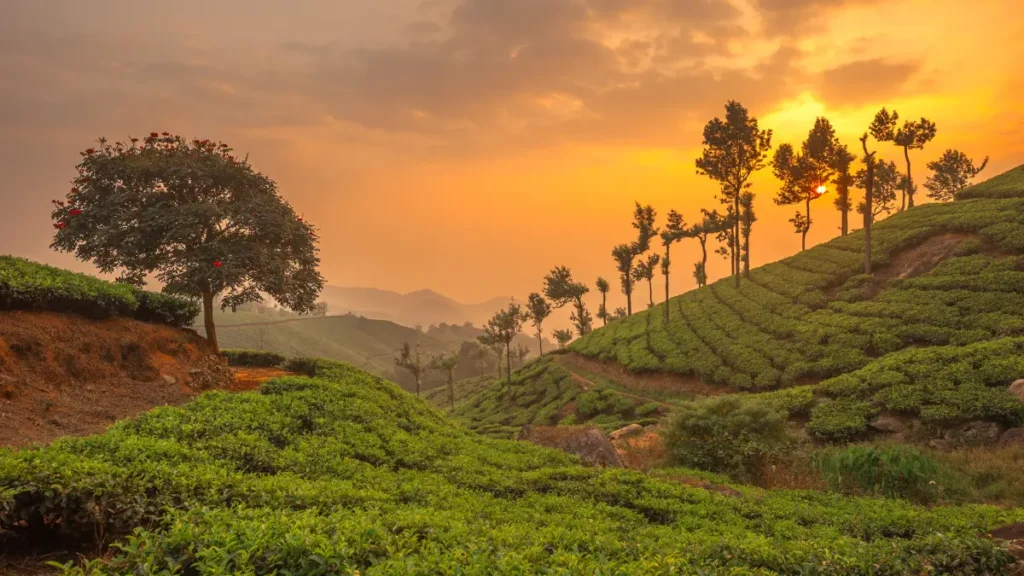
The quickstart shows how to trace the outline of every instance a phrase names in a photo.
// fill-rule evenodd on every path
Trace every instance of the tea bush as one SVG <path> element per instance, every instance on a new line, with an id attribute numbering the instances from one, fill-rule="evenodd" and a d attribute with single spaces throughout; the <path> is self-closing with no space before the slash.
<path id="1" fill-rule="evenodd" d="M 664 434 L 673 462 L 680 465 L 728 475 L 738 481 L 750 481 L 758 478 L 766 466 L 784 452 L 789 440 L 786 428 L 786 413 L 769 408 L 766 404 L 750 402 L 736 396 L 725 396 L 683 405 L 672 416 Z"/>
<path id="2" fill-rule="evenodd" d="M 922 508 L 905 502 L 810 492 L 741 490 L 741 496 L 724 495 L 627 470 L 582 467 L 574 457 L 523 443 L 489 439 L 466 431 L 394 385 L 339 363 L 308 361 L 311 376 L 273 379 L 259 393 L 208 392 L 186 406 L 158 408 L 92 437 L 60 440 L 48 447 L 0 452 L 0 549 L 13 550 L 29 542 L 61 547 L 74 538 L 91 542 L 101 533 L 119 544 L 112 554 L 79 567 L 65 566 L 64 574 L 617 574 L 832 574 L 895 575 L 929 573 L 992 574 L 1005 572 L 1013 559 L 1004 548 L 978 534 L 1024 518 L 1024 511 L 981 506 Z"/>
<path id="3" fill-rule="evenodd" d="M 126 316 L 149 322 L 162 323 L 177 327 L 188 327 L 199 312 L 201 306 L 196 301 L 138 289 L 126 284 L 111 283 L 83 274 L 79 274 L 16 257 L 0 255 L 0 310 L 24 309 L 74 313 L 92 318 L 104 318 L 112 316 Z"/>
<path id="4" fill-rule="evenodd" d="M 226 349 L 221 351 L 221 355 L 225 357 L 228 361 L 229 365 L 234 366 L 261 367 L 276 367 L 281 365 L 288 359 L 279 353 L 267 351 Z"/>

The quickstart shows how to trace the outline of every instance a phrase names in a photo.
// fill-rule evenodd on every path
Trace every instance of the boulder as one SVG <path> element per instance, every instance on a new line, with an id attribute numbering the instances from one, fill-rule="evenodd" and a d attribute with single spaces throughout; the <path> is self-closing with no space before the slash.
<path id="1" fill-rule="evenodd" d="M 175 377 L 168 375 L 164 374 L 160 374 L 165 383 L 169 385 L 173 385 L 177 383 L 177 379 Z"/>
<path id="2" fill-rule="evenodd" d="M 903 431 L 907 425 L 904 419 L 897 415 L 885 413 L 879 415 L 869 423 L 869 427 L 879 432 L 888 433 L 898 433 Z"/>
<path id="3" fill-rule="evenodd" d="M 584 463 L 591 466 L 612 467 L 622 467 L 621 462 L 617 452 L 607 437 L 598 428 L 591 426 L 535 426 L 529 425 L 523 427 L 516 436 L 517 440 L 527 441 L 537 445 L 555 449 L 579 456 Z"/>
<path id="4" fill-rule="evenodd" d="M 999 446 L 1006 447 L 1017 444 L 1024 444 L 1024 428 L 1019 427 L 1008 429 L 1001 434 L 999 440 Z"/>
<path id="5" fill-rule="evenodd" d="M 609 440 L 614 441 L 621 439 L 640 435 L 644 433 L 644 427 L 638 424 L 634 423 L 609 433 Z"/>
<path id="6" fill-rule="evenodd" d="M 945 439 L 956 444 L 965 445 L 972 445 L 993 444 L 999 439 L 1000 433 L 1000 429 L 998 425 L 992 422 L 974 421 L 946 431 L 944 435 Z"/>
<path id="7" fill-rule="evenodd" d="M 1020 379 L 1015 381 L 1011 384 L 1008 391 L 1020 400 L 1024 402 L 1024 379 Z"/>
<path id="8" fill-rule="evenodd" d="M 928 446 L 933 449 L 944 452 L 948 452 L 952 450 L 954 446 L 953 442 L 940 438 L 929 441 Z"/>

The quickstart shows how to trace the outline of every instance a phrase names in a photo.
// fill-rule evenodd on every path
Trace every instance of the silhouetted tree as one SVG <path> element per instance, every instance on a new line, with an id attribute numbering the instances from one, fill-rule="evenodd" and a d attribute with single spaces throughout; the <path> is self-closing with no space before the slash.
<path id="1" fill-rule="evenodd" d="M 733 214 L 739 214 L 741 194 L 750 187 L 749 179 L 752 174 L 764 167 L 771 145 L 772 130 L 759 130 L 757 119 L 750 116 L 746 108 L 734 100 L 726 104 L 725 120 L 715 117 L 704 127 L 702 156 L 696 160 L 697 173 L 711 178 L 721 185 L 720 201 L 732 205 Z M 732 260 L 736 286 L 740 284 L 738 246 L 739 222 L 737 218 L 731 236 Z"/>
<path id="2" fill-rule="evenodd" d="M 72 186 L 64 201 L 55 202 L 51 216 L 56 230 L 51 247 L 91 262 L 104 273 L 120 272 L 118 281 L 142 287 L 150 273 L 163 284 L 163 292 L 202 300 L 206 338 L 215 350 L 219 349 L 213 315 L 215 298 L 222 309 L 262 300 L 266 293 L 283 306 L 301 314 L 312 311 L 324 282 L 318 271 L 317 235 L 313 226 L 303 220 L 279 194 L 275 182 L 235 157 L 228 145 L 207 140 L 187 140 L 177 135 L 151 133 L 146 139 L 112 143 L 101 138 L 97 147 L 83 151 Z"/>
<path id="3" fill-rule="evenodd" d="M 494 338 L 491 334 L 487 333 L 486 326 L 485 327 L 485 333 L 477 338 L 478 342 L 495 354 L 497 365 L 497 376 L 499 380 L 502 378 L 502 358 L 504 357 L 505 347 L 503 342 Z"/>
<path id="4" fill-rule="evenodd" d="M 528 298 L 527 307 L 527 312 L 532 323 L 536 331 L 536 335 L 538 340 L 539 354 L 543 356 L 543 330 L 542 326 L 544 321 L 550 314 L 552 309 L 550 305 L 542 295 L 538 293 L 531 293 Z"/>
<path id="5" fill-rule="evenodd" d="M 854 184 L 854 177 L 851 172 L 851 167 L 855 157 L 845 145 L 841 145 L 834 151 L 835 173 L 833 181 L 836 192 L 834 203 L 836 209 L 841 212 L 841 235 L 846 236 L 849 231 L 848 215 L 853 206 L 850 194 L 850 189 Z"/>
<path id="6" fill-rule="evenodd" d="M 603 321 L 603 325 L 607 326 L 608 319 L 609 315 L 606 304 L 607 302 L 607 295 L 610 290 L 610 283 L 602 277 L 598 277 L 596 281 L 596 286 L 599 292 L 602 296 L 602 301 L 598 309 L 597 317 Z"/>
<path id="7" fill-rule="evenodd" d="M 687 230 L 687 237 L 696 238 L 699 242 L 701 247 L 702 257 L 700 261 L 695 263 L 693 276 L 699 287 L 705 286 L 707 282 L 706 265 L 708 257 L 707 242 L 710 235 L 717 234 L 723 230 L 727 230 L 731 227 L 727 219 L 722 217 L 716 210 L 710 212 L 705 209 L 701 209 L 703 217 L 701 222 L 691 227 Z"/>
<path id="8" fill-rule="evenodd" d="M 484 329 L 486 334 L 480 337 L 484 343 L 499 343 L 503 346 L 506 359 L 506 378 L 509 395 L 511 395 L 511 359 L 512 353 L 511 344 L 514 339 L 522 330 L 523 325 L 529 320 L 528 314 L 524 312 L 518 304 L 512 301 L 507 308 L 496 313 L 488 322 Z"/>
<path id="9" fill-rule="evenodd" d="M 459 361 L 459 354 L 455 352 L 432 355 L 430 362 L 430 368 L 446 374 L 446 381 L 449 394 L 450 408 L 454 410 L 454 373 Z"/>
<path id="10" fill-rule="evenodd" d="M 561 266 L 553 269 L 544 279 L 544 294 L 555 308 L 560 308 L 568 304 L 572 304 L 574 308 L 571 318 L 580 336 L 587 334 L 592 328 L 592 318 L 583 300 L 583 296 L 590 291 L 586 284 L 574 282 L 571 272 L 567 267 Z"/>
<path id="11" fill-rule="evenodd" d="M 423 365 L 420 353 L 420 348 L 417 343 L 414 350 L 407 341 L 399 351 L 399 355 L 395 360 L 396 365 L 408 371 L 413 377 L 415 381 L 415 390 L 418 397 L 420 395 L 421 379 L 426 367 Z"/>
<path id="12" fill-rule="evenodd" d="M 572 341 L 573 337 L 573 331 L 566 329 L 554 330 L 553 335 L 558 345 L 560 350 L 564 350 L 567 345 Z"/>
<path id="13" fill-rule="evenodd" d="M 525 360 L 529 353 L 529 348 L 521 344 L 517 345 L 516 353 L 521 369 L 525 364 Z"/>
<path id="14" fill-rule="evenodd" d="M 638 262 L 633 271 L 634 282 L 638 282 L 646 280 L 649 286 L 649 308 L 654 306 L 653 295 L 653 278 L 660 260 L 660 255 L 656 254 L 650 254 L 647 259 Z"/>
<path id="15" fill-rule="evenodd" d="M 894 162 L 874 161 L 873 183 L 872 221 L 882 214 L 891 214 L 895 207 L 897 193 L 906 177 L 901 174 Z M 867 169 L 860 169 L 855 176 L 856 187 L 866 190 L 867 182 Z M 858 206 L 857 211 L 863 215 L 866 208 L 866 203 L 862 202 Z"/>
<path id="16" fill-rule="evenodd" d="M 930 198 L 940 201 L 949 201 L 954 199 L 956 193 L 968 186 L 971 180 L 987 166 L 990 157 L 986 156 L 980 165 L 975 166 L 972 160 L 964 153 L 953 149 L 947 149 L 938 160 L 928 163 L 927 167 L 935 173 L 927 179 L 924 185 Z"/>
<path id="17" fill-rule="evenodd" d="M 872 268 L 872 260 L 871 229 L 873 221 L 874 202 L 873 198 L 874 186 L 875 158 L 875 151 L 869 151 L 867 145 L 868 133 L 864 132 L 860 139 L 864 153 L 863 160 L 865 164 L 864 186 L 865 192 L 864 207 L 862 211 L 864 226 L 865 250 L 864 263 L 865 274 L 871 274 Z M 874 130 L 874 121 L 869 128 L 869 132 Z"/>
<path id="18" fill-rule="evenodd" d="M 741 248 L 743 263 L 743 273 L 745 277 L 749 279 L 750 265 L 750 239 L 753 223 L 757 221 L 757 218 L 753 208 L 753 204 L 754 194 L 746 192 L 741 195 L 740 208 L 740 230 L 742 239 Z"/>
<path id="19" fill-rule="evenodd" d="M 803 143 L 800 152 L 796 153 L 790 144 L 783 144 L 777 149 L 772 162 L 773 173 L 783 184 L 774 200 L 777 205 L 805 204 L 805 213 L 798 212 L 790 221 L 802 238 L 802 250 L 806 248 L 806 237 L 813 222 L 811 215 L 811 202 L 820 197 L 825 191 L 825 185 L 832 180 L 835 173 L 836 151 L 840 146 L 834 130 L 827 118 L 819 117 Z"/>
<path id="20" fill-rule="evenodd" d="M 626 296 L 627 302 L 627 314 L 632 314 L 631 298 L 633 290 L 633 264 L 636 254 L 632 246 L 628 244 L 621 244 L 614 247 L 612 251 L 612 255 L 616 263 L 616 268 L 620 275 L 620 282 L 622 293 Z"/>
<path id="21" fill-rule="evenodd" d="M 610 317 L 611 320 L 618 320 L 627 317 L 627 311 L 621 307 L 617 307 L 614 311 Z"/>
<path id="22" fill-rule="evenodd" d="M 665 228 L 661 233 L 661 237 L 665 252 L 661 260 L 661 270 L 665 280 L 665 323 L 668 324 L 670 316 L 668 301 L 670 297 L 670 249 L 672 244 L 681 240 L 687 233 L 685 222 L 682 216 L 674 210 L 669 211 L 667 223 Z"/>
<path id="23" fill-rule="evenodd" d="M 916 121 L 904 121 L 903 126 L 897 129 L 899 114 L 895 110 L 890 113 L 884 108 L 877 113 L 871 126 L 872 135 L 879 141 L 886 142 L 892 142 L 903 149 L 905 157 L 907 169 L 906 173 L 907 177 L 900 209 L 912 208 L 914 204 L 914 186 L 911 174 L 911 164 L 908 150 L 915 149 L 921 149 L 935 137 L 937 131 L 935 123 L 923 117 Z"/>

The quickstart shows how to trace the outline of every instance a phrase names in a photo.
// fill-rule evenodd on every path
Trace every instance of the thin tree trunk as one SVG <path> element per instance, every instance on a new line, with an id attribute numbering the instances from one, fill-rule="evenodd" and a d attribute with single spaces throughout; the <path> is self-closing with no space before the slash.
<path id="1" fill-rule="evenodd" d="M 506 344 L 506 371 L 507 387 L 510 400 L 511 400 L 511 359 L 510 340 Z"/>
<path id="2" fill-rule="evenodd" d="M 911 172 L 911 164 L 909 156 L 909 148 L 905 146 L 904 149 L 907 168 L 907 182 L 906 186 L 907 208 L 914 208 L 913 187 Z"/>
<path id="3" fill-rule="evenodd" d="M 448 370 L 448 382 L 450 405 L 451 409 L 454 410 L 454 382 L 452 370 Z"/>
<path id="4" fill-rule="evenodd" d="M 653 274 L 652 276 L 648 278 L 649 290 L 649 297 L 650 305 L 652 306 L 654 305 L 653 296 Z"/>
<path id="5" fill-rule="evenodd" d="M 543 356 L 543 346 L 542 333 L 539 329 L 537 333 L 539 348 L 539 352 L 540 356 Z"/>
<path id="6" fill-rule="evenodd" d="M 866 155 L 867 167 L 867 174 L 865 192 L 864 228 L 865 236 L 865 257 L 864 264 L 865 274 L 872 274 L 871 249 L 871 228 L 873 217 L 873 192 L 874 162 L 873 155 L 867 153 L 866 142 L 864 142 L 864 150 Z"/>
<path id="7" fill-rule="evenodd" d="M 420 391 L 421 387 L 420 382 L 420 375 L 416 373 L 415 378 L 415 383 L 416 395 L 420 397 Z"/>
<path id="8" fill-rule="evenodd" d="M 666 244 L 665 261 L 665 313 L 664 311 L 666 328 L 669 322 L 669 314 L 670 316 L 668 300 L 669 302 L 669 266 L 670 262 L 669 260 L 670 246 Z"/>
<path id="9" fill-rule="evenodd" d="M 631 296 L 632 290 L 632 286 L 627 282 L 626 286 L 627 286 L 626 296 L 627 298 L 627 316 L 632 314 Z"/>
<path id="10" fill-rule="evenodd" d="M 214 319 L 213 301 L 214 297 L 213 292 L 205 291 L 202 296 L 203 300 L 204 323 L 207 341 L 213 348 L 215 353 L 219 354 L 219 349 Z"/>
<path id="11" fill-rule="evenodd" d="M 607 292 L 602 292 L 602 310 L 604 310 L 604 314 L 602 319 L 603 323 L 603 326 L 607 326 L 608 312 L 606 304 L 607 296 Z"/>
<path id="12" fill-rule="evenodd" d="M 841 235 L 845 237 L 848 233 L 848 210 L 844 207 L 841 211 Z"/>
<path id="13" fill-rule="evenodd" d="M 806 211 L 807 223 L 802 233 L 802 250 L 806 250 L 806 238 L 811 224 L 810 201 L 810 197 L 808 197 L 805 202 Z"/>
<path id="14" fill-rule="evenodd" d="M 733 228 L 734 275 L 735 277 L 735 287 L 740 288 L 740 280 L 738 254 L 739 237 L 740 227 L 739 218 L 740 210 L 740 201 L 741 187 L 737 186 L 735 191 L 734 206 L 734 216 L 735 220 Z"/>

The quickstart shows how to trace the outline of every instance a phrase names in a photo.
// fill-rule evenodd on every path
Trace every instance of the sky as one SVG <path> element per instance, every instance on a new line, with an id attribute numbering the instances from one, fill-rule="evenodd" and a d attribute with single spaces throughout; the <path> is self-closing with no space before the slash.
<path id="1" fill-rule="evenodd" d="M 329 284 L 411 291 L 428 287 L 467 303 L 539 290 L 548 269 L 564 264 L 590 285 L 599 274 L 617 283 L 611 248 L 634 237 L 630 221 L 634 201 L 653 205 L 662 217 L 673 208 L 693 223 L 702 207 L 717 208 L 717 184 L 695 172 L 705 123 L 737 99 L 773 133 L 772 145 L 801 143 L 818 115 L 828 117 L 851 150 L 877 110 L 885 105 L 907 118 L 928 117 L 939 126 L 936 140 L 911 154 L 916 182 L 928 174 L 925 165 L 950 147 L 991 161 L 982 178 L 1024 163 L 1024 26 L 1016 0 L 898 0 L 294 0 L 140 2 L 115 0 L 0 0 L 0 251 L 90 273 L 93 267 L 51 250 L 50 200 L 65 195 L 81 151 L 102 135 L 115 140 L 157 131 L 225 141 L 278 183 L 281 194 L 320 231 L 322 272 Z M 752 265 L 773 261 L 799 250 L 801 240 L 787 221 L 797 207 L 773 205 L 779 185 L 767 168 L 753 178 L 758 218 L 752 240 Z M 838 235 L 839 216 L 827 196 L 813 204 L 809 246 Z M 674 294 L 692 288 L 691 268 L 700 251 L 695 240 L 674 247 Z M 881 143 L 878 155 L 902 163 L 902 149 Z M 728 273 L 727 260 L 715 259 L 709 265 L 712 280 Z M 614 289 L 609 307 L 624 302 Z"/>

